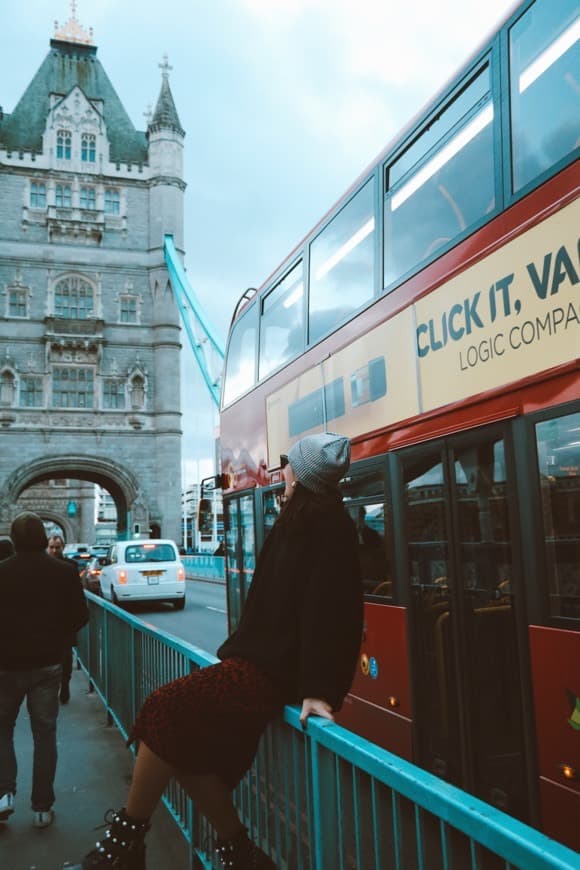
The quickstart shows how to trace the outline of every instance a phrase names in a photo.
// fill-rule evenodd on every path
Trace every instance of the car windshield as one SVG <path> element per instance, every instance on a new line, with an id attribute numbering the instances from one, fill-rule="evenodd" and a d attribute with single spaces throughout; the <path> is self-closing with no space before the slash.
<path id="1" fill-rule="evenodd" d="M 128 546 L 125 552 L 125 559 L 126 563 L 152 562 L 169 562 L 176 561 L 176 556 L 174 548 L 169 544 L 160 544 L 156 545 L 149 543 Z"/>

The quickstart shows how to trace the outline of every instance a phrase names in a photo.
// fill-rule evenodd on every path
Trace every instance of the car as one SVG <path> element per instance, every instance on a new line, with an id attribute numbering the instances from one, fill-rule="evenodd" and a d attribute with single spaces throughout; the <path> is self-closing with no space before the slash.
<path id="1" fill-rule="evenodd" d="M 82 579 L 87 563 L 91 558 L 92 555 L 87 544 L 77 543 L 72 543 L 65 546 L 63 554 L 65 558 L 75 562 L 75 563 Z"/>
<path id="2" fill-rule="evenodd" d="M 111 545 L 94 545 L 88 548 L 93 557 L 106 557 L 108 554 Z"/>
<path id="3" fill-rule="evenodd" d="M 120 606 L 129 602 L 166 601 L 172 603 L 175 609 L 182 610 L 185 606 L 185 569 L 181 561 L 175 541 L 165 539 L 135 539 L 126 541 L 119 541 L 111 547 L 106 565 L 102 566 L 100 578 L 101 589 L 103 597 Z"/>
<path id="4" fill-rule="evenodd" d="M 95 556 L 86 563 L 80 574 L 82 585 L 89 591 L 97 595 L 101 595 L 100 577 L 103 566 L 109 563 L 107 556 Z"/>

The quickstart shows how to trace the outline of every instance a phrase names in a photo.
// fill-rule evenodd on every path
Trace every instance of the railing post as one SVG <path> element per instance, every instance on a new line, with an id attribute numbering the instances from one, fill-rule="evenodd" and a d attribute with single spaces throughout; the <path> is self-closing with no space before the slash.
<path id="1" fill-rule="evenodd" d="M 137 707 L 136 692 L 136 681 L 135 644 L 135 630 L 134 626 L 130 626 L 130 656 L 131 660 L 130 677 L 131 718 L 131 722 L 134 723 L 136 718 Z"/>
<path id="2" fill-rule="evenodd" d="M 104 612 L 103 631 L 103 647 L 104 653 L 103 657 L 104 671 L 104 678 L 103 682 L 104 686 L 104 694 L 106 703 L 107 721 L 107 725 L 110 726 L 113 724 L 113 718 L 111 714 L 111 708 L 109 690 L 109 668 L 110 664 L 108 634 L 108 619 L 109 613 L 105 608 Z"/>
<path id="3" fill-rule="evenodd" d="M 312 830 L 314 841 L 315 870 L 325 870 L 336 865 L 336 846 L 337 836 L 336 829 L 340 816 L 337 798 L 335 766 L 333 755 L 325 750 L 314 738 L 310 737 L 311 743 L 312 821 Z"/>

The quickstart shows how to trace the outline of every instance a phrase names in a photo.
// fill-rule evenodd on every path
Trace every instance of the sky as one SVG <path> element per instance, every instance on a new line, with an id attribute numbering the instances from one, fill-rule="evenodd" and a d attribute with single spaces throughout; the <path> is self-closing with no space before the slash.
<path id="1" fill-rule="evenodd" d="M 77 19 L 86 28 L 93 27 L 98 56 L 136 128 L 145 130 L 147 104 L 155 105 L 161 84 L 160 62 L 166 52 L 171 66 L 170 83 L 180 120 L 185 132 L 185 262 L 190 282 L 223 344 L 235 304 L 247 286 L 259 287 L 408 121 L 434 96 L 515 4 L 508 0 L 282 0 L 77 0 Z M 0 106 L 11 113 L 48 51 L 56 19 L 62 27 L 71 14 L 70 0 L 0 0 Z M 189 484 L 213 472 L 213 439 L 218 420 L 183 333 L 184 483 Z"/>

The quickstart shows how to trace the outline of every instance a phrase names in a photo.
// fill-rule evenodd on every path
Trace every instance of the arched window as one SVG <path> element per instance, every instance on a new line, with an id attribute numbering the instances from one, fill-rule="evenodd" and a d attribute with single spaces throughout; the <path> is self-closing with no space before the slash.
<path id="1" fill-rule="evenodd" d="M 72 203 L 72 193 L 70 185 L 61 184 L 57 184 L 55 190 L 55 205 L 59 208 L 70 208 Z"/>
<path id="2" fill-rule="evenodd" d="M 143 410 L 145 403 L 145 381 L 142 375 L 136 374 L 131 378 L 130 385 L 131 406 L 133 410 Z"/>
<path id="3" fill-rule="evenodd" d="M 70 131 L 64 130 L 59 130 L 57 133 L 57 159 L 71 159 L 72 141 L 72 135 Z"/>
<path id="4" fill-rule="evenodd" d="M 58 281 L 55 286 L 54 295 L 54 310 L 55 316 L 71 319 L 85 319 L 94 313 L 94 294 L 92 286 L 82 278 L 77 276 L 69 276 Z"/>
<path id="5" fill-rule="evenodd" d="M 84 133 L 81 138 L 81 160 L 84 162 L 89 162 L 94 163 L 96 159 L 96 137 L 91 134 Z"/>
<path id="6" fill-rule="evenodd" d="M 15 390 L 15 378 L 13 373 L 8 370 L 4 370 L 0 375 L 0 406 L 12 406 L 14 402 Z"/>
<path id="7" fill-rule="evenodd" d="M 107 188 L 105 191 L 105 212 L 109 214 L 113 214 L 117 215 L 120 214 L 120 193 L 118 189 Z"/>
<path id="8" fill-rule="evenodd" d="M 30 188 L 30 207 L 33 208 L 46 209 L 46 186 L 44 183 L 32 182 Z"/>
<path id="9" fill-rule="evenodd" d="M 80 205 L 81 209 L 94 210 L 96 209 L 96 193 L 95 188 L 83 186 L 80 189 Z"/>

